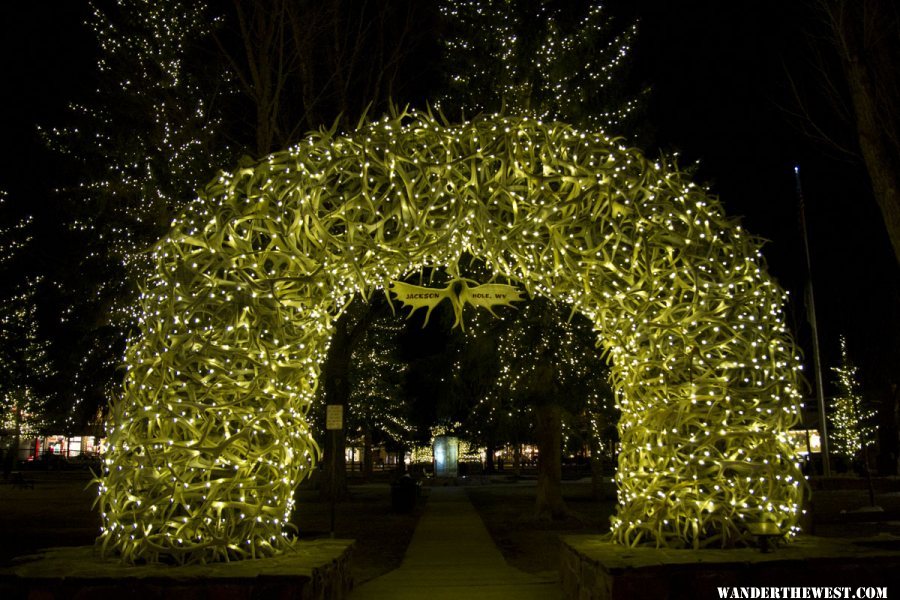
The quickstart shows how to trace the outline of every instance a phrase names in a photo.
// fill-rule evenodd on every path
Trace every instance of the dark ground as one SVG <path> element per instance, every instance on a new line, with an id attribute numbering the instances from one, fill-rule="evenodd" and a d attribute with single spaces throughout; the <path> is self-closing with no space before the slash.
<path id="1" fill-rule="evenodd" d="M 534 519 L 534 482 L 511 483 L 500 478 L 467 485 L 467 492 L 505 558 L 513 566 L 532 573 L 555 571 L 558 565 L 558 535 L 605 532 L 614 503 L 611 497 L 598 501 L 592 500 L 590 480 L 563 482 L 564 496 L 574 516 L 560 523 Z M 92 509 L 95 492 L 89 485 L 89 471 L 29 471 L 25 476 L 34 482 L 33 490 L 0 482 L 0 566 L 8 565 L 14 557 L 34 553 L 44 547 L 92 544 L 99 529 L 99 517 Z M 357 539 L 354 555 L 354 579 L 358 584 L 398 567 L 423 509 L 421 505 L 410 515 L 391 512 L 390 486 L 385 482 L 351 486 L 351 499 L 336 505 L 336 537 Z M 867 488 L 814 491 L 814 503 L 817 519 L 814 534 L 828 537 L 853 537 L 892 533 L 900 536 L 900 481 L 888 480 L 875 497 L 876 504 L 884 508 L 889 519 L 876 522 L 855 522 L 841 515 L 841 511 L 858 509 L 870 504 Z M 319 500 L 318 491 L 301 489 L 297 495 L 298 505 L 296 521 L 305 539 L 328 536 L 330 521 L 329 505 Z"/>
<path id="2" fill-rule="evenodd" d="M 7 565 L 16 557 L 32 554 L 46 547 L 92 545 L 99 531 L 100 523 L 99 515 L 91 508 L 97 492 L 90 484 L 91 474 L 87 470 L 64 471 L 39 471 L 23 471 L 24 477 L 35 484 L 33 488 L 22 488 L 0 481 L 0 567 Z M 423 507 L 410 514 L 398 514 L 391 511 L 390 489 L 388 483 L 352 486 L 350 499 L 336 505 L 335 537 L 356 539 L 353 562 L 354 580 L 359 584 L 399 566 Z M 330 504 L 320 501 L 318 491 L 300 489 L 297 493 L 297 505 L 294 521 L 300 531 L 300 539 L 312 539 L 330 536 Z"/>
<path id="3" fill-rule="evenodd" d="M 96 495 L 96 488 L 87 489 L 92 475 L 86 470 L 69 471 L 33 471 L 23 472 L 24 477 L 34 483 L 34 488 L 22 488 L 0 481 L 0 566 L 6 565 L 15 557 L 34 553 L 42 547 L 91 545 L 99 531 L 100 523 L 99 515 L 91 508 Z"/>
<path id="4" fill-rule="evenodd" d="M 335 505 L 335 538 L 356 539 L 353 554 L 353 573 L 355 586 L 399 567 L 424 506 L 421 502 L 411 514 L 398 513 L 391 510 L 390 486 L 387 482 L 351 485 L 349 499 Z M 299 490 L 296 495 L 297 507 L 295 511 L 294 523 L 298 526 L 301 540 L 328 536 L 330 529 L 330 503 L 321 501 L 317 490 Z"/>
<path id="5" fill-rule="evenodd" d="M 572 515 L 561 522 L 535 518 L 535 481 L 528 481 L 515 484 L 505 483 L 468 487 L 467 491 L 470 499 L 482 518 L 496 544 L 510 565 L 529 573 L 558 572 L 559 562 L 559 545 L 558 536 L 572 534 L 605 533 L 609 528 L 609 519 L 615 508 L 614 492 L 610 488 L 600 501 L 593 498 L 590 480 L 563 481 L 563 496 Z"/>
<path id="6" fill-rule="evenodd" d="M 609 518 L 615 510 L 614 488 L 604 489 L 599 500 L 593 500 L 590 479 L 563 483 L 563 496 L 574 516 L 563 521 L 551 522 L 534 518 L 535 484 L 496 485 L 468 488 L 469 496 L 508 563 L 522 570 L 533 573 L 559 570 L 559 535 L 602 533 L 608 532 Z M 858 521 L 855 512 L 866 509 L 871 504 L 869 492 L 864 480 L 855 477 L 832 481 L 833 486 L 851 486 L 855 489 L 817 489 L 813 491 L 813 509 L 815 516 L 810 534 L 823 537 L 840 538 L 868 537 L 883 534 L 900 535 L 900 478 L 882 479 L 874 498 L 876 505 L 883 509 L 872 522 Z"/>

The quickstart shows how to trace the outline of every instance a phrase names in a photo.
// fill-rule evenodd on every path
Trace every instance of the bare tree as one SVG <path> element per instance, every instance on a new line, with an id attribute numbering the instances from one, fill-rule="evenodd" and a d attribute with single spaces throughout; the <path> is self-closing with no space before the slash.
<path id="1" fill-rule="evenodd" d="M 308 131 L 336 121 L 344 128 L 352 127 L 369 109 L 384 110 L 392 100 L 399 100 L 403 90 L 412 78 L 406 72 L 425 31 L 421 21 L 427 20 L 427 12 L 420 4 L 410 1 L 369 0 L 357 2 L 338 0 L 305 1 L 289 0 L 232 0 L 230 25 L 216 31 L 218 49 L 227 59 L 243 97 L 251 103 L 246 112 L 253 112 L 256 118 L 249 124 L 255 132 L 255 151 L 260 155 L 288 146 Z"/>
<path id="2" fill-rule="evenodd" d="M 801 91 L 797 78 L 791 78 L 795 98 L 807 132 L 813 137 L 844 153 L 855 155 L 863 161 L 897 261 L 900 265 L 900 113 L 896 110 L 900 103 L 900 73 L 896 67 L 900 62 L 900 15 L 896 4 L 887 0 L 812 0 L 812 7 L 817 15 L 816 24 L 821 26 L 821 35 L 812 35 L 812 64 L 818 90 L 814 93 Z M 824 124 L 833 121 L 838 117 L 853 131 L 853 139 L 842 139 L 836 131 Z"/>

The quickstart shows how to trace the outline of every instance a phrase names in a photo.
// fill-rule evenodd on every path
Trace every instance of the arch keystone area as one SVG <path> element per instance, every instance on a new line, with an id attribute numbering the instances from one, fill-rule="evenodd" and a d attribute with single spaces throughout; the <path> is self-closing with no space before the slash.
<path id="1" fill-rule="evenodd" d="M 291 545 L 292 490 L 310 471 L 319 452 L 306 421 L 334 320 L 355 292 L 368 294 L 427 266 L 455 266 L 464 253 L 483 259 L 497 278 L 522 285 L 528 292 L 564 301 L 593 321 L 608 359 L 621 413 L 617 513 L 612 522 L 612 539 L 623 544 L 653 543 L 672 547 L 732 546 L 745 540 L 746 523 L 769 521 L 795 532 L 804 487 L 786 435 L 798 416 L 799 360 L 782 318 L 783 292 L 765 272 L 757 241 L 724 215 L 720 204 L 667 163 L 656 163 L 604 136 L 534 119 L 491 116 L 458 125 L 442 124 L 428 114 L 412 112 L 373 122 L 346 136 L 319 131 L 292 148 L 217 177 L 155 247 L 156 272 L 142 296 L 141 334 L 127 350 L 124 394 L 111 404 L 108 451 L 100 481 L 103 550 L 129 561 L 203 562 L 269 556 Z"/>

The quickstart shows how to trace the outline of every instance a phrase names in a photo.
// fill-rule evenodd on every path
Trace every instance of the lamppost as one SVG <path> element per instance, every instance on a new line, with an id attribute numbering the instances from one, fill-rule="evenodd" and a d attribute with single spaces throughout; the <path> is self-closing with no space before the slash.
<path id="1" fill-rule="evenodd" d="M 813 355 L 818 408 L 819 426 L 821 437 L 821 446 L 823 462 L 823 473 L 826 477 L 831 475 L 829 446 L 824 397 L 821 359 L 819 346 L 810 254 L 808 240 L 808 235 L 803 196 L 799 171 L 799 166 L 794 166 L 794 170 L 796 185 L 796 191 L 799 203 L 799 214 L 807 272 L 806 292 L 808 299 L 808 318 L 811 325 L 812 333 Z"/>

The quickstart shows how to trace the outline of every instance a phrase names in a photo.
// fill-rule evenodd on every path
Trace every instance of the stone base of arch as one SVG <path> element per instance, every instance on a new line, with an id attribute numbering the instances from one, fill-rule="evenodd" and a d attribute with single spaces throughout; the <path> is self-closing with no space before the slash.
<path id="1" fill-rule="evenodd" d="M 719 588 L 792 588 L 834 586 L 857 588 L 885 587 L 895 581 L 895 575 L 900 567 L 900 540 L 895 540 L 895 547 L 871 545 L 871 540 L 849 540 L 800 536 L 794 543 L 763 554 L 757 548 L 685 550 L 646 547 L 630 548 L 591 535 L 561 537 L 560 578 L 564 599 L 632 600 L 636 598 L 662 598 L 679 599 L 741 597 L 803 597 L 783 593 L 751 596 L 719 596 Z"/>
<path id="2" fill-rule="evenodd" d="M 176 569 L 161 564 L 139 565 L 123 565 L 120 561 L 100 558 L 93 547 L 65 547 L 48 549 L 39 555 L 21 559 L 17 566 L 0 571 L 0 598 L 39 598 L 50 600 L 66 600 L 72 598 L 137 598 L 141 599 L 196 598 L 294 598 L 306 600 L 332 599 L 339 600 L 348 596 L 354 585 L 351 572 L 353 540 L 330 539 L 299 542 L 295 551 L 269 558 L 229 563 L 186 566 Z"/>

